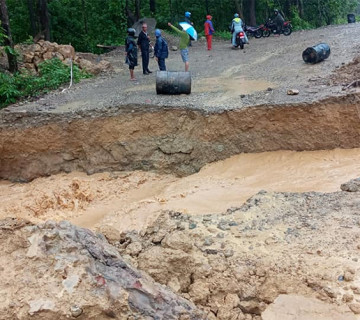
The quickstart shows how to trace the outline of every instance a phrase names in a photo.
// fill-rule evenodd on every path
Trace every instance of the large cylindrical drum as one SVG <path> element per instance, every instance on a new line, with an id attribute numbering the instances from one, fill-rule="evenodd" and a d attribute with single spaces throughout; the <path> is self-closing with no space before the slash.
<path id="1" fill-rule="evenodd" d="M 304 62 L 308 63 L 312 63 L 314 64 L 322 61 L 330 56 L 331 51 L 329 45 L 325 43 L 321 43 L 319 44 L 308 48 L 304 51 L 302 55 Z"/>
<path id="2" fill-rule="evenodd" d="M 348 23 L 355 23 L 356 21 L 356 19 L 355 14 L 348 14 L 347 17 Z"/>
<path id="3" fill-rule="evenodd" d="M 156 90 L 157 94 L 191 94 L 191 76 L 190 72 L 182 72 L 162 71 L 158 71 L 156 77 Z"/>

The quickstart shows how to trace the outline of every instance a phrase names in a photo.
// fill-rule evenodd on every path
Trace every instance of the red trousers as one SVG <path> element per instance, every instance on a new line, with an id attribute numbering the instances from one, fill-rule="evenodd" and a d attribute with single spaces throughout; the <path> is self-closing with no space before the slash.
<path id="1" fill-rule="evenodd" d="M 207 43 L 208 50 L 211 50 L 212 48 L 212 35 L 206 35 Z"/>

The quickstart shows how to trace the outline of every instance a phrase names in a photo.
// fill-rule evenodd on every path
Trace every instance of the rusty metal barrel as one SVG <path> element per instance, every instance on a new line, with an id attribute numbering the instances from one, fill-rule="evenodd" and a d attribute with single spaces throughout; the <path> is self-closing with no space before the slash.
<path id="1" fill-rule="evenodd" d="M 167 94 L 171 95 L 182 94 L 191 94 L 191 76 L 190 72 L 184 72 L 162 71 L 158 71 L 156 75 L 156 90 L 157 94 Z"/>
<path id="2" fill-rule="evenodd" d="M 347 17 L 348 23 L 354 23 L 356 22 L 356 18 L 355 14 L 348 14 Z"/>
<path id="3" fill-rule="evenodd" d="M 302 57 L 305 63 L 312 63 L 314 64 L 322 61 L 326 59 L 330 56 L 331 51 L 329 45 L 325 43 L 321 43 L 311 47 L 309 47 L 303 52 Z"/>

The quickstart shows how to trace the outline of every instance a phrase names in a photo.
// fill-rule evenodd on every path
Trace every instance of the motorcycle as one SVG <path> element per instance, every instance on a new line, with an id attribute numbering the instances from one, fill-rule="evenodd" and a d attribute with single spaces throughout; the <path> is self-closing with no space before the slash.
<path id="1" fill-rule="evenodd" d="M 236 36 L 235 42 L 236 44 L 235 48 L 241 47 L 240 48 L 240 49 L 244 49 L 245 39 L 245 33 L 242 31 L 241 31 L 237 33 Z"/>
<path id="2" fill-rule="evenodd" d="M 262 29 L 263 35 L 265 37 L 269 37 L 271 33 L 272 34 L 276 34 L 277 32 L 277 28 L 276 24 L 273 23 L 271 19 L 269 19 L 265 24 Z M 292 32 L 292 28 L 291 21 L 285 21 L 282 29 L 281 32 L 283 34 L 286 36 L 289 36 Z"/>
<path id="3" fill-rule="evenodd" d="M 244 30 L 245 31 L 247 36 L 252 36 L 256 38 L 261 38 L 263 36 L 263 32 L 262 28 L 265 26 L 263 24 L 257 27 L 254 27 L 245 25 Z"/>

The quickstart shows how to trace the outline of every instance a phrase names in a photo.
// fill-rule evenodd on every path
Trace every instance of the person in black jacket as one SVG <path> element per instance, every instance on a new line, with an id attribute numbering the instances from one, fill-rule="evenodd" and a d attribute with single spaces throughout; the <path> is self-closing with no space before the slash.
<path id="1" fill-rule="evenodd" d="M 136 81 L 136 79 L 134 75 L 134 69 L 136 65 L 137 67 L 137 48 L 135 38 L 135 29 L 131 28 L 130 27 L 127 31 L 128 35 L 125 41 L 126 58 L 126 62 L 129 66 L 130 76 L 130 80 L 132 81 Z"/>
<path id="2" fill-rule="evenodd" d="M 155 32 L 156 39 L 156 43 L 154 49 L 154 54 L 158 63 L 160 71 L 166 71 L 165 59 L 168 58 L 168 46 L 166 41 L 161 35 L 161 31 L 158 29 L 156 29 Z"/>
<path id="3" fill-rule="evenodd" d="M 147 24 L 143 24 L 142 26 L 142 30 L 139 35 L 137 43 L 141 51 L 142 59 L 143 74 L 146 75 L 152 73 L 149 69 L 148 67 L 149 63 L 149 53 L 150 43 L 150 39 L 147 32 Z"/>
<path id="4" fill-rule="evenodd" d="M 283 17 L 279 11 L 280 10 L 275 9 L 274 12 L 274 18 L 273 16 L 272 21 L 276 27 L 278 36 L 279 35 L 282 33 L 283 26 L 285 21 Z"/>

